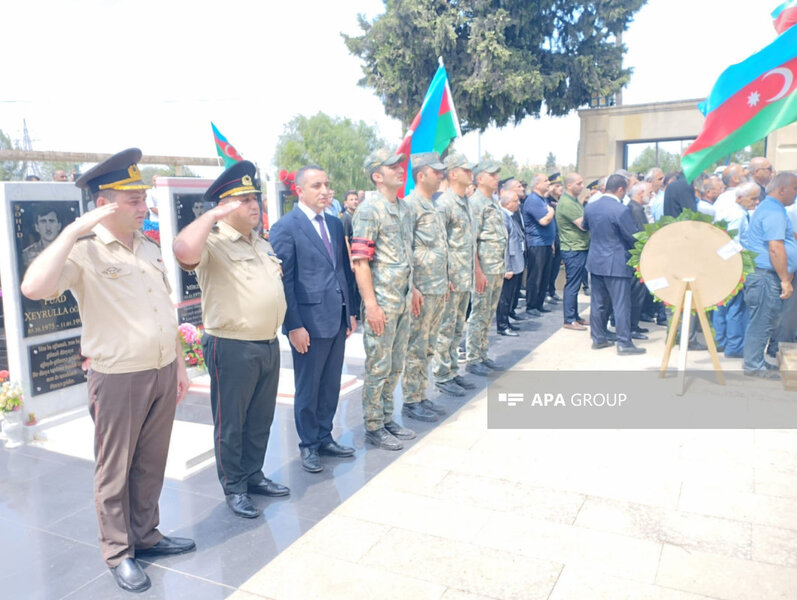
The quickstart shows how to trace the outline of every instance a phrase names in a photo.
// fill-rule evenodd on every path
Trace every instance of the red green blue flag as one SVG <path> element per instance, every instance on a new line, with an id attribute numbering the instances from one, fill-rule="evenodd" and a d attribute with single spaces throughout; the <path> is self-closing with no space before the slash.
<path id="1" fill-rule="evenodd" d="M 211 122 L 217 153 L 222 159 L 226 169 L 244 159 L 219 131 L 215 125 Z"/>
<path id="2" fill-rule="evenodd" d="M 797 121 L 797 84 L 794 74 L 797 69 L 797 27 L 791 27 L 778 36 L 771 44 L 742 62 L 727 68 L 720 76 L 706 101 L 698 106 L 706 118 L 702 129 L 696 140 L 686 149 L 682 158 L 682 167 L 687 178 L 690 182 L 705 169 L 719 159 L 762 139 L 775 130 Z"/>
<path id="3" fill-rule="evenodd" d="M 461 136 L 458 120 L 454 106 L 446 71 L 441 60 L 439 68 L 433 78 L 423 101 L 421 108 L 411 123 L 409 130 L 396 153 L 402 153 L 407 157 L 407 161 L 403 164 L 405 171 L 405 184 L 403 192 L 399 191 L 399 197 L 409 194 L 415 186 L 411 174 L 412 166 L 409 158 L 411 154 L 434 151 L 442 154 L 454 138 Z"/>
<path id="4" fill-rule="evenodd" d="M 797 24 L 797 0 L 787 0 L 778 6 L 771 14 L 773 20 L 773 24 L 778 34 L 781 34 L 788 29 L 796 24 Z"/>

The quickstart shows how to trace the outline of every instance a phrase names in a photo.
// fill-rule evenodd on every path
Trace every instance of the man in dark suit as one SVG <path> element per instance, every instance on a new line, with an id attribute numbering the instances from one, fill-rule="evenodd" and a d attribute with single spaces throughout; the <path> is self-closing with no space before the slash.
<path id="1" fill-rule="evenodd" d="M 295 385 L 294 416 L 299 437 L 302 467 L 310 473 L 324 470 L 319 456 L 350 457 L 355 449 L 338 444 L 331 436 L 333 418 L 337 408 L 346 338 L 356 329 L 350 297 L 352 275 L 341 220 L 324 213 L 331 199 L 328 176 L 319 166 L 304 166 L 296 172 L 295 181 L 299 201 L 294 209 L 276 222 L 270 231 L 270 240 L 278 257 L 282 260 L 284 290 L 288 307 L 283 327 L 290 340 L 293 360 Z"/>
<path id="2" fill-rule="evenodd" d="M 591 334 L 593 341 L 593 350 L 611 346 L 606 329 L 609 312 L 613 306 L 615 316 L 618 354 L 640 354 L 646 351 L 632 344 L 630 323 L 631 311 L 630 289 L 633 271 L 627 264 L 630 255 L 629 250 L 636 242 L 634 235 L 637 230 L 630 209 L 621 203 L 628 187 L 628 181 L 623 175 L 615 174 L 609 177 L 606 184 L 606 194 L 585 206 L 583 226 L 591 235 L 586 266 L 592 277 L 591 310 Z"/>

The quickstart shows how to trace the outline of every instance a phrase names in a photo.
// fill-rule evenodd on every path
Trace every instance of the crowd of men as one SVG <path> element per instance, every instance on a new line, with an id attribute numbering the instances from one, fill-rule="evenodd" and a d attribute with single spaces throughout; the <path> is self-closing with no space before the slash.
<path id="1" fill-rule="evenodd" d="M 729 357 L 743 356 L 746 374 L 771 378 L 774 373 L 764 354 L 797 328 L 794 304 L 782 306 L 792 295 L 792 276 L 797 268 L 797 244 L 788 210 L 797 194 L 797 175 L 773 172 L 765 158 L 752 160 L 747 174 L 740 165 L 729 165 L 719 177 L 701 177 L 691 186 L 682 176 L 653 169 L 642 178 L 621 170 L 586 187 L 579 173 L 534 175 L 528 184 L 513 177 L 499 179 L 499 164 L 489 161 L 474 163 L 455 151 L 442 160 L 435 152 L 409 156 L 414 190 L 403 199 L 405 156 L 382 149 L 369 156 L 364 167 L 376 189 L 368 199 L 351 190 L 336 207 L 328 176 L 320 165 L 307 165 L 295 173 L 297 206 L 274 223 L 267 242 L 261 234 L 261 197 L 254 164 L 244 160 L 225 170 L 204 194 L 207 207 L 174 239 L 174 254 L 183 269 L 195 271 L 202 292 L 203 350 L 211 381 L 210 395 L 217 475 L 231 512 L 246 519 L 261 516 L 250 495 L 286 496 L 290 489 L 265 477 L 262 470 L 274 414 L 280 368 L 279 330 L 289 338 L 294 374 L 294 413 L 302 467 L 313 474 L 322 471 L 326 460 L 352 457 L 356 451 L 332 438 L 346 340 L 361 324 L 366 357 L 362 401 L 366 443 L 394 452 L 416 433 L 394 421 L 396 385 L 402 380 L 404 418 L 435 423 L 446 411 L 428 398 L 430 375 L 438 391 L 459 397 L 478 385 L 460 373 L 460 345 L 464 339 L 464 371 L 479 378 L 503 367 L 489 356 L 488 332 L 494 317 L 500 335 L 518 337 L 519 321 L 541 318 L 561 302 L 564 329 L 591 333 L 593 350 L 615 345 L 619 355 L 644 353 L 633 341 L 648 339 L 640 321 L 667 322 L 667 316 L 627 264 L 635 233 L 662 215 L 677 216 L 684 208 L 708 212 L 738 228 L 741 245 L 757 253 L 755 269 L 736 298 L 713 314 L 718 343 Z M 68 225 L 54 228 L 48 244 L 38 249 L 23 279 L 22 292 L 31 299 L 52 298 L 70 288 L 77 300 L 83 324 L 82 351 L 92 362 L 88 377 L 90 414 L 95 424 L 95 492 L 101 551 L 120 588 L 143 592 L 151 583 L 135 558 L 190 552 L 195 541 L 160 534 L 158 505 L 175 408 L 189 388 L 166 271 L 157 243 L 140 232 L 149 211 L 138 165 L 142 152 L 130 148 L 93 167 L 76 181 L 97 206 Z M 578 294 L 583 287 L 590 295 L 590 323 L 579 314 Z M 554 287 L 562 262 L 566 273 L 562 299 Z M 706 348 L 695 339 L 688 341 L 690 348 Z"/>

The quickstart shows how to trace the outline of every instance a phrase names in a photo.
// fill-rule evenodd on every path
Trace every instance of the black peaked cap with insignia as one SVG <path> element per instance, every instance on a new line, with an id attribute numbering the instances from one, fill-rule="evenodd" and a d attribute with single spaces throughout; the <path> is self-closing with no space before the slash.
<path id="1" fill-rule="evenodd" d="M 80 177 L 74 184 L 81 189 L 88 189 L 92 194 L 104 190 L 117 190 L 121 191 L 132 190 L 144 190 L 152 187 L 143 181 L 137 165 L 143 155 L 139 148 L 129 148 L 118 153 L 97 164 Z"/>
<path id="2" fill-rule="evenodd" d="M 205 201 L 219 201 L 231 197 L 250 194 L 251 193 L 260 193 L 260 189 L 255 186 L 255 182 L 257 181 L 255 165 L 249 161 L 245 160 L 236 163 L 224 171 L 211 185 L 205 193 L 204 197 Z"/>

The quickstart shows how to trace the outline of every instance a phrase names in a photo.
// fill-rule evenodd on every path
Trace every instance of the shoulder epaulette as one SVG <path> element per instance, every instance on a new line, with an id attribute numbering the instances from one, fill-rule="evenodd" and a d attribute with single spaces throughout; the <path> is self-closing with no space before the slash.
<path id="1" fill-rule="evenodd" d="M 81 236 L 76 240 L 78 241 L 83 241 L 91 239 L 96 237 L 95 233 L 92 232 L 86 235 L 82 236 Z"/>

